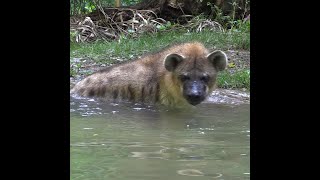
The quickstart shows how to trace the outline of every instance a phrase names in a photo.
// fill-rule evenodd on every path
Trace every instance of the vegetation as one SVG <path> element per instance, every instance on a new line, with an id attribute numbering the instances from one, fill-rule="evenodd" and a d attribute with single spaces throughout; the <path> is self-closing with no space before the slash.
<path id="1" fill-rule="evenodd" d="M 145 0 L 130 6 L 129 5 L 138 1 L 122 1 L 122 5 L 127 2 L 128 6 L 124 6 L 120 8 L 108 7 L 102 5 L 103 0 L 73 0 L 71 11 L 70 25 L 72 37 L 70 41 L 83 42 L 92 42 L 102 38 L 107 41 L 114 40 L 118 40 L 121 36 L 136 37 L 146 34 L 156 33 L 160 31 L 179 30 L 184 29 L 189 31 L 200 32 L 204 30 L 216 31 L 235 30 L 244 23 L 250 14 L 249 0 L 227 0 L 223 1 L 213 0 L 212 1 L 198 0 L 194 1 L 190 0 Z M 85 1 L 85 3 L 75 3 L 75 1 Z M 115 0 L 114 4 L 119 4 L 119 0 Z M 82 10 L 84 11 L 81 15 Z"/>
<path id="2" fill-rule="evenodd" d="M 232 49 L 249 50 L 250 44 L 250 39 L 249 34 L 236 31 L 227 33 L 217 32 L 210 32 L 209 31 L 198 33 L 194 32 L 190 33 L 184 32 L 169 32 L 159 33 L 152 35 L 145 35 L 135 39 L 123 37 L 118 41 L 104 42 L 106 41 L 97 41 L 93 43 L 71 43 L 70 51 L 71 59 L 71 67 L 70 72 L 72 77 L 78 75 L 76 74 L 85 75 L 92 73 L 92 71 L 82 70 L 80 69 L 90 62 L 98 66 L 105 65 L 109 66 L 123 61 L 132 60 L 146 53 L 157 51 L 173 43 L 192 41 L 199 41 L 205 44 L 210 49 L 220 49 L 225 51 Z M 218 82 L 218 86 L 222 88 L 234 88 L 238 89 L 241 88 L 250 89 L 250 85 L 249 81 L 250 75 L 250 71 L 245 60 L 238 65 L 230 64 L 229 68 L 230 70 L 223 72 Z M 74 62 L 75 59 L 81 57 L 81 61 Z"/>
<path id="3" fill-rule="evenodd" d="M 70 13 L 71 17 L 73 15 L 85 14 L 93 12 L 95 10 L 97 10 L 97 5 L 100 5 L 104 7 L 113 7 L 115 4 L 115 0 L 70 0 Z M 136 4 L 142 1 L 143 0 L 121 0 L 121 5 L 124 6 L 128 6 Z"/>
<path id="4" fill-rule="evenodd" d="M 238 49 L 249 50 L 250 44 L 250 38 L 249 33 L 244 33 L 235 31 L 226 33 L 218 32 L 213 32 L 207 31 L 199 33 L 193 32 L 181 32 L 172 31 L 168 32 L 161 32 L 156 34 L 150 35 L 144 35 L 138 38 L 128 38 L 124 36 L 117 41 L 106 42 L 101 40 L 93 43 L 71 43 L 71 58 L 82 57 L 86 56 L 88 58 L 95 59 L 99 61 L 103 61 L 112 54 L 113 56 L 120 57 L 123 59 L 130 59 L 135 56 L 141 55 L 147 52 L 151 52 L 156 51 L 169 45 L 173 43 L 177 43 L 191 41 L 199 41 L 203 43 L 208 47 L 213 47 L 225 50 L 230 49 Z"/>
<path id="5" fill-rule="evenodd" d="M 86 24 L 82 30 L 83 34 L 79 34 L 79 26 L 77 31 L 70 31 L 71 42 L 70 53 L 70 74 L 72 78 L 87 75 L 94 71 L 93 66 L 99 67 L 108 66 L 121 62 L 134 59 L 144 54 L 157 51 L 171 44 L 192 41 L 199 41 L 203 43 L 210 49 L 220 49 L 225 51 L 232 50 L 247 51 L 249 54 L 250 46 L 250 20 L 247 19 L 249 0 L 245 1 L 243 14 L 240 18 L 236 16 L 236 9 L 239 1 L 233 0 L 231 6 L 234 9 L 228 14 L 224 13 L 222 9 L 218 6 L 213 4 L 208 1 L 204 1 L 213 13 L 206 15 L 202 14 L 183 17 L 191 17 L 182 24 L 177 21 L 160 20 L 155 15 L 153 20 L 150 14 L 144 14 L 139 11 L 131 11 L 137 14 L 131 14 L 135 17 L 141 17 L 136 19 L 135 24 L 131 21 L 125 21 L 133 23 L 122 27 L 120 31 L 114 32 L 112 38 L 95 38 L 91 41 L 83 40 L 79 41 L 80 35 L 86 34 L 88 37 L 94 35 L 98 37 L 107 37 L 97 35 L 100 32 L 106 32 L 106 29 L 101 30 L 98 21 L 94 21 L 94 15 L 90 20 L 90 25 Z M 250 90 L 250 62 L 249 55 L 244 58 L 240 56 L 236 62 L 234 57 L 229 60 L 228 70 L 221 73 L 218 82 L 218 87 L 222 88 L 241 89 L 245 89 Z M 107 5 L 104 6 L 114 6 L 115 0 L 73 0 L 71 4 L 71 14 L 91 13 L 95 11 L 98 3 Z M 122 5 L 132 5 L 142 1 L 130 1 L 121 0 Z M 127 13 L 127 11 L 116 11 L 113 17 L 115 17 L 122 13 Z M 109 24 L 108 29 L 116 29 L 120 25 L 114 26 Z M 141 27 L 153 27 L 145 31 L 141 31 Z M 158 3 L 165 2 L 164 0 L 154 1 Z M 125 29 L 126 26 L 135 28 L 129 28 Z"/>
<path id="6" fill-rule="evenodd" d="M 239 70 L 234 72 L 226 71 L 221 72 L 221 74 L 219 74 L 218 83 L 218 87 L 220 88 L 235 89 L 250 90 L 250 70 L 248 69 L 239 69 Z"/>

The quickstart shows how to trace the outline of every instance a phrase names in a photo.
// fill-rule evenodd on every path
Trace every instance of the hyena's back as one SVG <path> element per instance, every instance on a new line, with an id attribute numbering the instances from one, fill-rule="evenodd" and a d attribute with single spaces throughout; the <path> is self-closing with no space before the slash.
<path id="1" fill-rule="evenodd" d="M 91 97 L 101 97 L 109 99 L 114 99 L 134 101 L 149 102 L 157 102 L 158 100 L 160 87 L 159 82 L 159 78 L 160 74 L 155 67 L 157 63 L 146 63 L 146 61 L 138 60 L 106 68 L 87 77 L 75 85 L 71 92 L 76 93 L 82 96 Z M 157 58 L 152 55 L 149 57 L 145 57 L 144 60 L 150 60 L 150 58 Z"/>

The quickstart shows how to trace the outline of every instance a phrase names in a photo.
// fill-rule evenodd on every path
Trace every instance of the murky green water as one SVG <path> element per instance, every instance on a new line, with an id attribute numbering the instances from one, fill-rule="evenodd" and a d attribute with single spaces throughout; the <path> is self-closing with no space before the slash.
<path id="1" fill-rule="evenodd" d="M 71 145 L 70 149 L 71 155 L 71 180 L 103 180 L 107 179 L 124 180 L 165 180 L 218 179 L 222 180 L 245 179 L 250 179 L 250 137 L 249 114 L 250 110 L 248 96 L 235 92 L 225 91 L 219 92 L 209 99 L 212 103 L 204 103 L 191 110 L 185 111 L 173 111 L 161 110 L 150 107 L 126 103 L 120 104 L 112 104 L 90 99 L 71 98 L 70 122 L 71 130 Z"/>

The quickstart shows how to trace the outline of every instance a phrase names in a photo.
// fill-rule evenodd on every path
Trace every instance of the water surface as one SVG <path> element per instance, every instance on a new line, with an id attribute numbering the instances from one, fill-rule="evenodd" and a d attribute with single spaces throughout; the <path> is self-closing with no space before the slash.
<path id="1" fill-rule="evenodd" d="M 250 155 L 249 94 L 237 91 L 225 90 L 217 90 L 207 101 L 188 111 L 158 109 L 152 106 L 128 103 L 114 104 L 92 99 L 71 97 L 70 121 L 71 135 L 70 155 L 71 159 L 71 180 L 102 180 L 106 179 L 127 180 L 165 180 L 218 179 L 222 180 L 241 179 L 250 179 Z"/>

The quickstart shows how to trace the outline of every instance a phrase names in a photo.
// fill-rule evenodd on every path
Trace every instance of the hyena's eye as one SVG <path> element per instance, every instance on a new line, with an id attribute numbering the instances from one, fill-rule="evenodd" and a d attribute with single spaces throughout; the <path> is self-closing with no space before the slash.
<path id="1" fill-rule="evenodd" d="M 200 77 L 200 80 L 207 83 L 208 82 L 209 82 L 210 77 L 208 75 L 204 75 Z"/>
<path id="2" fill-rule="evenodd" d="M 183 82 L 187 80 L 190 80 L 190 77 L 187 75 L 179 75 L 179 79 Z"/>

